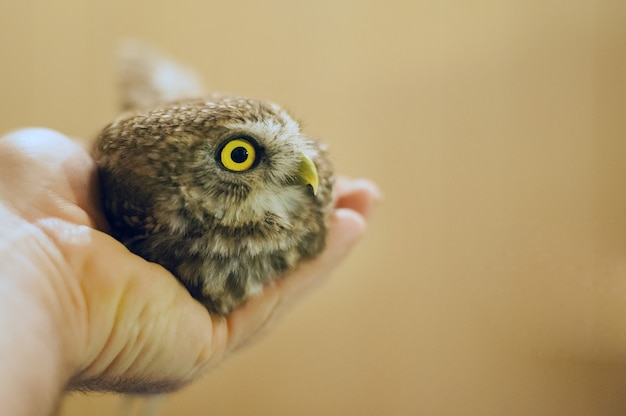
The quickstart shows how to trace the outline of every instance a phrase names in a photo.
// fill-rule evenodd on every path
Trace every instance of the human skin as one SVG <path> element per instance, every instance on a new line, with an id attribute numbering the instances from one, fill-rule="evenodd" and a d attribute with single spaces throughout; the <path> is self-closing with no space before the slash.
<path id="1" fill-rule="evenodd" d="M 307 263 L 278 283 L 268 286 L 261 294 L 227 317 L 211 316 L 168 271 L 133 254 L 106 233 L 107 225 L 99 206 L 96 168 L 87 151 L 78 143 L 57 132 L 41 129 L 29 129 L 10 134 L 0 139 L 0 317 L 0 355 L 3 361 L 0 376 L 0 402 L 6 415 L 45 415 L 53 412 L 67 389 L 102 390 L 142 393 L 159 393 L 178 389 L 264 332 L 305 295 L 326 279 L 334 267 L 341 262 L 364 233 L 368 219 L 379 197 L 376 187 L 366 180 L 338 179 L 337 202 L 325 251 L 315 260 Z"/>

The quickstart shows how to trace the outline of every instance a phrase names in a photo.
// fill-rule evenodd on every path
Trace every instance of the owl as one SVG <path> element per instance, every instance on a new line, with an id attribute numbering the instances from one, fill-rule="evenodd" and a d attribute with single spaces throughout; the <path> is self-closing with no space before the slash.
<path id="1" fill-rule="evenodd" d="M 103 129 L 97 138 L 93 154 L 98 168 L 103 207 L 113 235 L 135 253 L 166 268 L 184 284 L 191 294 L 213 314 L 227 315 L 270 282 L 276 281 L 305 260 L 312 259 L 323 250 L 333 204 L 333 171 L 324 145 L 303 133 L 298 122 L 278 105 L 261 100 L 217 94 L 166 100 L 158 89 L 171 92 L 173 85 L 160 86 L 154 81 L 162 79 L 154 74 L 163 68 L 159 61 L 141 52 L 139 62 L 150 70 L 142 70 L 146 79 L 133 75 L 133 89 L 147 91 L 158 98 L 136 105 L 127 105 L 141 100 L 126 100 L 125 107 L 132 109 Z M 169 72 L 181 77 L 182 72 L 169 64 Z M 135 71 L 139 64 L 130 64 Z"/>

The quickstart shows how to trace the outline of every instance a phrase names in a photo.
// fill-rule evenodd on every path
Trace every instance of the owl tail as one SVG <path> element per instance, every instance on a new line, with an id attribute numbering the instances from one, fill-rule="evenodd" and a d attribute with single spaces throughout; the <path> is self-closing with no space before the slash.
<path id="1" fill-rule="evenodd" d="M 199 79 L 194 72 L 182 66 L 168 57 L 163 53 L 143 43 L 136 41 L 126 41 L 119 50 L 119 83 L 121 107 L 125 111 L 154 107 L 160 104 L 183 99 L 200 97 L 205 91 Z"/>

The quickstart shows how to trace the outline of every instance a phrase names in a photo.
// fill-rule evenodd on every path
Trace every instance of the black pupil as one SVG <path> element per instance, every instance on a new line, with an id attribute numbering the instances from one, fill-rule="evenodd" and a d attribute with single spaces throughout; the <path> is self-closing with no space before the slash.
<path id="1" fill-rule="evenodd" d="M 243 147 L 236 147 L 231 153 L 231 157 L 234 162 L 237 163 L 242 163 L 246 161 L 248 157 L 248 150 Z"/>

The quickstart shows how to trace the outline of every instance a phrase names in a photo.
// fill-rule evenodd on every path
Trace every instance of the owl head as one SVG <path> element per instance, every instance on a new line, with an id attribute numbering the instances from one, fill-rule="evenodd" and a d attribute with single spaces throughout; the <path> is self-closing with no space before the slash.
<path id="1" fill-rule="evenodd" d="M 103 130 L 98 141 L 97 158 L 102 169 L 110 169 L 112 174 L 104 177 L 124 178 L 125 183 L 115 188 L 132 189 L 132 195 L 123 196 L 127 206 L 135 205 L 145 213 L 148 204 L 154 208 L 151 216 L 175 230 L 189 228 L 189 221 L 211 221 L 224 227 L 234 228 L 263 223 L 274 224 L 289 230 L 298 218 L 306 217 L 309 212 L 330 202 L 332 181 L 332 172 L 327 161 L 324 147 L 317 141 L 303 134 L 298 123 L 278 105 L 258 100 L 219 95 L 212 95 L 201 99 L 184 100 L 126 114 Z"/>

